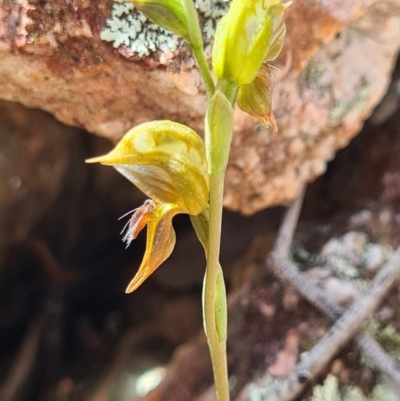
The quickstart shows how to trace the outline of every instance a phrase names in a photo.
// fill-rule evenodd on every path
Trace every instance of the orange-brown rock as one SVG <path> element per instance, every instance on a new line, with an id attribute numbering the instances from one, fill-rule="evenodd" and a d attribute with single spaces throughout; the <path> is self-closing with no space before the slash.
<path id="1" fill-rule="evenodd" d="M 290 201 L 302 184 L 312 180 L 324 172 L 328 160 L 354 136 L 385 92 L 400 43 L 400 0 L 355 0 L 351 2 L 340 0 L 296 0 L 287 13 L 288 34 L 283 52 L 274 65 L 280 69 L 274 72 L 277 82 L 274 89 L 274 111 L 279 129 L 278 135 L 263 129 L 250 117 L 238 111 L 235 117 L 236 123 L 225 196 L 225 206 L 249 214 L 268 206 Z M 154 119 L 173 119 L 190 125 L 201 133 L 206 100 L 198 72 L 184 45 L 173 56 L 157 52 L 146 59 L 133 61 L 126 58 L 122 50 L 114 50 L 109 43 L 101 41 L 99 35 L 110 12 L 111 1 L 81 0 L 42 2 L 35 0 L 19 0 L 14 2 L 5 2 L 0 7 L 0 98 L 49 111 L 66 124 L 82 127 L 96 134 L 115 140 L 135 124 Z"/>

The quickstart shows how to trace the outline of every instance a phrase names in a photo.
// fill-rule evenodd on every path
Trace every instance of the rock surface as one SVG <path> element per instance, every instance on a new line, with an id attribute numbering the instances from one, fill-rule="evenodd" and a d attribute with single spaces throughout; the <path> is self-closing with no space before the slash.
<path id="1" fill-rule="evenodd" d="M 279 70 L 274 72 L 277 82 L 274 93 L 274 109 L 280 131 L 277 135 L 259 127 L 252 118 L 238 111 L 235 116 L 236 122 L 232 153 L 228 170 L 225 203 L 227 207 L 249 215 L 268 206 L 290 201 L 304 182 L 311 181 L 324 172 L 327 161 L 359 131 L 362 124 L 385 92 L 400 43 L 400 0 L 311 1 L 296 0 L 287 13 L 288 34 L 282 54 L 274 64 Z M 147 120 L 168 118 L 188 124 L 201 133 L 206 101 L 198 73 L 185 45 L 181 45 L 173 58 L 159 51 L 147 58 L 133 62 L 123 56 L 123 49 L 114 49 L 99 37 L 111 9 L 112 1 L 80 0 L 48 2 L 21 0 L 0 5 L 0 97 L 49 111 L 66 124 L 77 126 L 115 141 L 130 127 Z"/>

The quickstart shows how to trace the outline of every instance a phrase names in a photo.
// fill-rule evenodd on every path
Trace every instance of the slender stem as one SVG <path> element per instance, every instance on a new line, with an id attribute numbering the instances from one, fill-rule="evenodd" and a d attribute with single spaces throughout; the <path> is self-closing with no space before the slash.
<path id="1" fill-rule="evenodd" d="M 218 274 L 222 274 L 222 269 L 218 261 L 218 267 L 208 264 L 206 272 L 204 287 L 203 302 L 204 325 L 208 340 L 213 369 L 218 400 L 229 400 L 228 374 L 227 370 L 226 349 L 226 341 L 220 341 L 218 333 L 216 329 L 214 302 L 211 302 L 215 299 L 216 293 L 216 283 L 218 278 Z M 197 235 L 205 250 L 207 256 L 209 245 L 208 237 L 209 235 L 209 211 L 208 209 L 200 215 L 196 216 L 191 216 L 192 223 Z M 217 253 L 220 250 L 216 249 Z"/>
<path id="2" fill-rule="evenodd" d="M 221 91 L 223 93 L 233 106 L 236 100 L 238 91 L 238 87 L 234 82 L 228 81 L 224 79 L 219 79 L 221 80 L 218 80 L 216 89 Z"/>
<path id="3" fill-rule="evenodd" d="M 210 198 L 209 221 L 209 233 L 208 252 L 207 257 L 208 261 L 207 270 L 207 276 L 213 279 L 212 288 L 215 289 L 215 284 L 218 272 L 221 236 L 222 212 L 223 191 L 224 181 L 224 173 L 217 173 L 215 174 L 211 174 L 210 181 Z"/>
<path id="4" fill-rule="evenodd" d="M 205 278 L 203 299 L 204 305 L 204 323 L 212 360 L 215 384 L 218 401 L 229 401 L 229 391 L 226 350 L 226 341 L 220 339 L 218 334 L 215 316 L 215 305 L 218 275 L 222 274 L 219 262 L 221 232 L 222 212 L 222 208 L 224 181 L 224 173 L 212 174 L 210 180 L 209 237 L 207 255 L 207 265 Z"/>
<path id="5" fill-rule="evenodd" d="M 204 324 L 211 355 L 217 396 L 217 401 L 230 401 L 229 389 L 226 350 L 227 324 L 227 305 L 223 273 L 219 261 L 221 237 L 221 230 L 225 173 L 228 161 L 233 127 L 233 111 L 231 106 L 235 101 L 237 89 L 230 84 L 221 90 L 219 82 L 218 87 L 220 92 L 216 92 L 209 105 L 207 112 L 205 134 L 205 138 L 210 185 L 208 240 L 206 251 L 207 265 L 204 285 L 203 300 Z M 228 89 L 229 85 L 229 96 L 227 101 L 224 89 Z"/>
<path id="6" fill-rule="evenodd" d="M 230 90 L 229 101 L 221 92 L 214 95 L 215 87 L 202 50 L 198 52 L 193 48 L 201 72 L 210 98 L 210 103 L 207 111 L 205 137 L 208 166 L 208 171 L 210 175 L 210 184 L 208 218 L 206 212 L 202 216 L 192 217 L 192 222 L 200 241 L 205 249 L 207 264 L 203 290 L 203 305 L 204 327 L 211 356 L 217 399 L 219 401 L 230 401 L 227 362 L 226 348 L 227 326 L 227 307 L 225 286 L 222 269 L 219 262 L 223 203 L 224 181 L 232 134 L 233 112 L 231 105 L 235 101 L 236 89 Z"/>
<path id="7" fill-rule="evenodd" d="M 215 91 L 215 85 L 207 62 L 202 48 L 200 48 L 192 47 L 192 51 L 196 59 L 197 63 L 198 66 L 203 79 L 208 97 L 211 98 L 213 95 Z"/>

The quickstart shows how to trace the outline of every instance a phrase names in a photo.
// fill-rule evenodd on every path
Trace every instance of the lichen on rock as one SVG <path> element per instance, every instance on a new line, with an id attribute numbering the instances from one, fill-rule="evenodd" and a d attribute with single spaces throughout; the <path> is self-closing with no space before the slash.
<path id="1" fill-rule="evenodd" d="M 106 24 L 100 34 L 101 40 L 111 42 L 113 47 L 120 50 L 120 53 L 127 57 L 136 55 L 141 58 L 146 57 L 158 49 L 174 52 L 178 49 L 179 43 L 179 37 L 154 23 L 134 7 L 133 2 L 119 2 L 115 1 L 112 8 L 111 17 L 106 20 Z M 230 0 L 195 0 L 195 5 L 203 19 L 203 32 L 206 39 L 211 39 L 214 35 L 217 23 L 224 16 L 228 10 Z"/>
<path id="2" fill-rule="evenodd" d="M 199 12 L 204 18 L 203 31 L 205 38 L 210 39 L 214 37 L 216 26 L 219 21 L 227 12 L 230 4 L 230 0 L 195 0 L 195 5 Z"/>
<path id="3" fill-rule="evenodd" d="M 140 12 L 135 9 L 133 3 L 129 2 L 120 3 L 114 2 L 112 10 L 111 18 L 106 20 L 106 25 L 100 34 L 100 38 L 105 41 L 112 42 L 114 48 L 126 47 L 124 53 L 127 57 L 135 54 L 141 57 L 148 56 L 157 49 L 165 45 L 172 53 L 178 48 L 179 40 L 177 36 L 153 23 L 145 16 Z"/>

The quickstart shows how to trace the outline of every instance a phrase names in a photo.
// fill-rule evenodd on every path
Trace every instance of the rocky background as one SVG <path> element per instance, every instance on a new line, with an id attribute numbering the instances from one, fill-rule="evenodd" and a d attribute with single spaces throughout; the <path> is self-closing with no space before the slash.
<path id="1" fill-rule="evenodd" d="M 168 118 L 188 124 L 201 133 L 205 103 L 204 89 L 186 46 L 182 42 L 174 52 L 161 49 L 142 59 L 99 38 L 113 7 L 112 1 L 79 0 L 50 2 L 19 0 L 0 4 L 0 142 L 0 399 L 5 401 L 52 400 L 113 401 L 144 400 L 212 400 L 211 373 L 201 329 L 201 284 L 205 265 L 186 217 L 174 219 L 179 243 L 171 259 L 139 290 L 128 297 L 123 291 L 141 261 L 144 243 L 142 236 L 126 250 L 118 234 L 126 222 L 117 219 L 143 201 L 142 195 L 110 168 L 83 164 L 86 158 L 103 153 L 130 127 L 146 120 Z M 284 49 L 275 66 L 274 109 L 280 132 L 276 134 L 260 127 L 254 120 L 237 110 L 234 141 L 227 179 L 222 260 L 230 288 L 231 319 L 229 356 L 233 396 L 244 400 L 242 391 L 259 375 L 285 376 L 293 367 L 299 355 L 321 337 L 329 325 L 317 311 L 265 270 L 264 258 L 271 247 L 284 209 L 276 206 L 290 201 L 304 183 L 310 182 L 293 252 L 298 265 L 344 305 L 357 297 L 361 287 L 400 244 L 400 62 L 396 63 L 400 41 L 400 4 L 399 0 L 315 1 L 296 0 L 287 14 L 288 34 Z M 343 383 L 355 385 L 367 393 L 377 384 L 377 374 L 350 345 L 326 370 L 335 372 Z M 400 328 L 396 304 L 400 296 L 399 287 L 394 288 L 370 329 L 380 338 L 386 327 Z M 399 357 L 400 343 L 388 334 L 384 339 Z M 347 269 L 332 270 L 328 262 L 333 260 Z M 145 395 L 163 376 L 164 380 L 157 390 Z M 328 164 L 355 135 L 360 134 Z"/>

